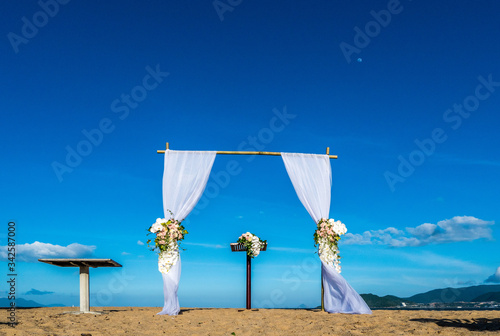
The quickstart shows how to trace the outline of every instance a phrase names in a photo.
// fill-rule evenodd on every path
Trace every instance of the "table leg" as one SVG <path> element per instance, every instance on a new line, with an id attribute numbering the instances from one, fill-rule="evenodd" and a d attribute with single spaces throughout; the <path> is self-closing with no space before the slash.
<path id="1" fill-rule="evenodd" d="M 80 266 L 80 311 L 83 312 L 89 312 L 90 310 L 90 298 L 89 271 L 89 267 L 87 266 Z"/>

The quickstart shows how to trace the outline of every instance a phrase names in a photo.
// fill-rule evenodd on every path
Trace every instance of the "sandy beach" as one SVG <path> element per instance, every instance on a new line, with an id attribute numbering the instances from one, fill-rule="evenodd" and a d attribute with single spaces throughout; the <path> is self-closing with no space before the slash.
<path id="1" fill-rule="evenodd" d="M 500 335 L 500 311 L 425 311 L 375 310 L 372 315 L 329 314 L 318 310 L 264 309 L 247 311 L 242 309 L 183 308 L 178 316 L 159 316 L 155 314 L 161 309 L 153 307 L 118 307 L 92 308 L 105 313 L 101 315 L 85 314 L 76 315 L 63 313 L 78 308 L 47 308 L 20 309 L 16 311 L 16 317 L 19 323 L 14 327 L 7 326 L 7 310 L 2 308 L 2 317 L 0 325 L 0 335 L 73 335 L 83 336 L 134 335 L 273 335 L 448 335 Z"/>

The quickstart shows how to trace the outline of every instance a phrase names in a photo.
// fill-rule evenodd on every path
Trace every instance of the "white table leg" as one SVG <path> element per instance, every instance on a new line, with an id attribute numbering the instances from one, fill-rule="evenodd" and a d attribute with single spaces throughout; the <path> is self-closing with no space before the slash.
<path id="1" fill-rule="evenodd" d="M 83 312 L 89 312 L 90 310 L 90 298 L 89 271 L 89 267 L 87 266 L 80 266 L 80 311 Z"/>

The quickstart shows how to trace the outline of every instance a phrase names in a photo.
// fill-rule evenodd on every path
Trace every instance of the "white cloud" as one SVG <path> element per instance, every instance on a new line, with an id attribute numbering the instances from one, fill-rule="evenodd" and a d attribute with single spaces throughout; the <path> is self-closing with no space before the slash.
<path id="1" fill-rule="evenodd" d="M 145 243 L 139 240 L 138 239 L 137 244 L 141 246 L 145 245 Z"/>
<path id="2" fill-rule="evenodd" d="M 500 267 L 498 267 L 495 273 L 489 277 L 483 282 L 487 283 L 500 283 Z"/>
<path id="3" fill-rule="evenodd" d="M 75 258 L 91 256 L 96 248 L 95 246 L 89 246 L 76 243 L 73 243 L 67 246 L 63 246 L 35 241 L 34 243 L 29 244 L 29 243 L 18 245 L 16 247 L 16 261 L 35 262 L 40 258 Z M 3 261 L 7 260 L 8 256 L 7 246 L 0 246 L 0 260 Z"/>
<path id="4" fill-rule="evenodd" d="M 125 252 L 125 251 L 120 254 L 126 256 L 127 255 L 131 255 L 131 253 Z"/>
<path id="5" fill-rule="evenodd" d="M 42 291 L 32 288 L 32 289 L 25 293 L 25 295 L 45 295 L 52 294 L 55 292 L 49 291 Z"/>
<path id="6" fill-rule="evenodd" d="M 345 245 L 366 245 L 370 244 L 379 245 L 386 245 L 394 247 L 415 246 L 421 246 L 431 244 L 439 244 L 464 241 L 471 241 L 479 239 L 492 239 L 492 231 L 490 227 L 495 222 L 491 221 L 486 221 L 470 216 L 456 216 L 452 218 L 440 221 L 436 224 L 426 223 L 420 225 L 416 227 L 407 227 L 404 231 L 391 227 L 381 230 L 374 230 L 366 231 L 362 234 L 357 234 L 347 233 L 342 240 Z"/>

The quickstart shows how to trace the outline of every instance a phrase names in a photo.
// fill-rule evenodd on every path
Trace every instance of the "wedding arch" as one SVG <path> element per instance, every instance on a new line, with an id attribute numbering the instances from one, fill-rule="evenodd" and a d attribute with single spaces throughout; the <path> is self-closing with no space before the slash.
<path id="1" fill-rule="evenodd" d="M 216 155 L 228 154 L 241 155 L 264 155 L 281 156 L 284 162 L 285 167 L 299 199 L 316 223 L 323 218 L 329 218 L 332 178 L 331 172 L 330 159 L 337 159 L 337 155 L 330 155 L 328 146 L 325 154 L 312 154 L 272 152 L 232 151 L 184 151 L 170 150 L 168 141 L 165 149 L 156 152 L 165 154 L 162 187 L 164 213 L 166 217 L 173 213 L 173 219 L 179 221 L 187 217 L 199 200 L 202 195 L 208 180 Z M 332 265 L 321 260 L 322 292 L 322 307 L 324 301 L 324 310 L 330 313 L 371 314 L 371 310 L 362 298 L 337 271 Z M 174 259 L 170 258 L 168 271 L 163 272 L 161 267 L 162 259 L 161 254 L 159 260 L 159 266 L 163 278 L 164 306 L 159 315 L 178 315 L 180 308 L 177 293 L 181 270 L 181 261 L 178 252 Z"/>

